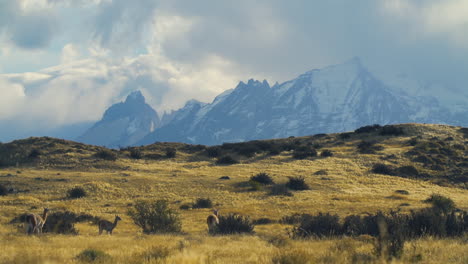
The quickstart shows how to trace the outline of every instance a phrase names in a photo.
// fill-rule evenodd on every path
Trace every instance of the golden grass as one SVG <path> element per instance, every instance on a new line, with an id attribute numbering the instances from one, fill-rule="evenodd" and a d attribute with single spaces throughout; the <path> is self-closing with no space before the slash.
<path id="1" fill-rule="evenodd" d="M 255 227 L 255 235 L 211 237 L 207 235 L 206 218 L 211 209 L 178 210 L 183 203 L 193 203 L 198 198 L 210 198 L 222 214 L 234 212 L 249 216 L 254 219 L 265 217 L 276 220 L 293 213 L 307 213 L 328 212 L 342 216 L 369 213 L 400 208 L 403 212 L 428 206 L 422 201 L 434 192 L 449 197 L 463 210 L 468 210 L 468 191 L 460 188 L 438 186 L 429 182 L 375 174 L 368 170 L 377 162 L 382 162 L 379 155 L 366 155 L 356 154 L 353 141 L 336 147 L 326 147 L 334 153 L 333 157 L 310 160 L 292 160 L 291 153 L 285 152 L 277 156 L 257 156 L 250 160 L 232 166 L 214 166 L 214 160 L 206 158 L 195 158 L 189 154 L 179 152 L 176 159 L 154 161 L 146 160 L 118 159 L 111 167 L 99 169 L 86 167 L 67 170 L 37 167 L 12 168 L 0 171 L 0 183 L 10 185 L 24 192 L 0 197 L 0 263 L 78 263 L 76 256 L 85 249 L 101 250 L 110 255 L 109 263 L 236 263 L 271 263 L 275 260 L 287 259 L 289 255 L 300 255 L 311 263 L 350 263 L 370 258 L 376 263 L 381 263 L 373 254 L 372 240 L 366 239 L 290 240 L 287 236 L 287 229 L 292 226 L 275 223 Z M 123 219 L 114 231 L 114 236 L 97 236 L 97 227 L 89 223 L 76 224 L 79 235 L 56 235 L 26 236 L 21 225 L 8 223 L 15 217 L 26 212 L 41 213 L 43 206 L 55 211 L 66 210 L 94 215 L 111 221 L 117 213 Z M 165 199 L 181 214 L 183 235 L 143 235 L 126 214 L 133 203 L 140 199 Z M 417 260 L 421 263 L 468 263 L 468 249 L 467 238 L 451 239 L 424 238 L 406 244 L 403 258 L 393 263 L 407 263 Z M 286 182 L 288 176 L 304 176 L 312 190 L 295 192 L 293 197 L 269 196 L 267 190 L 249 191 L 237 186 L 259 172 L 267 172 L 277 183 Z M 410 138 L 389 138 L 378 144 L 385 145 L 385 154 L 400 157 L 410 148 L 403 143 Z M 67 190 L 79 185 L 88 192 L 88 196 L 75 200 L 66 199 Z M 430 135 L 439 135 L 448 128 L 428 126 Z M 166 249 L 170 255 L 163 260 L 155 257 Z M 395 190 L 407 190 L 409 195 L 397 194 Z M 325 170 L 328 175 L 314 175 L 318 170 Z M 222 176 L 229 176 L 232 180 L 218 180 Z"/>

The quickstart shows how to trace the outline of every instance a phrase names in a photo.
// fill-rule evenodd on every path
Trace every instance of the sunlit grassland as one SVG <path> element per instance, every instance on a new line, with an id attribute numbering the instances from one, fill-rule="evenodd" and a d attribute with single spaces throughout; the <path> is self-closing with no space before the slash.
<path id="1" fill-rule="evenodd" d="M 373 256 L 373 239 L 350 238 L 295 240 L 288 237 L 288 230 L 292 227 L 276 222 L 283 217 L 295 213 L 309 213 L 328 212 L 341 215 L 374 213 L 380 211 L 400 210 L 404 212 L 429 206 L 423 200 L 434 193 L 450 197 L 460 209 L 468 210 L 468 190 L 453 186 L 438 186 L 427 181 L 375 174 L 370 171 L 371 165 L 381 161 L 379 154 L 357 154 L 355 148 L 356 140 L 345 144 L 327 147 L 334 153 L 333 157 L 296 160 L 291 158 L 291 153 L 286 151 L 277 156 L 259 155 L 235 165 L 221 166 L 214 165 L 214 159 L 196 157 L 190 154 L 178 152 L 175 159 L 152 160 L 121 158 L 114 162 L 125 170 L 109 168 L 74 170 L 43 169 L 32 167 L 9 168 L 0 171 L 0 181 L 11 185 L 18 189 L 30 191 L 0 197 L 0 263 L 69 263 L 78 262 L 76 256 L 82 251 L 89 248 L 101 250 L 110 255 L 109 263 L 158 263 L 158 258 L 144 258 L 151 252 L 163 248 L 169 250 L 166 263 L 269 263 L 289 254 L 302 255 L 312 263 L 353 263 L 359 255 Z M 111 221 L 117 213 L 122 218 L 112 236 L 106 235 L 98 236 L 98 227 L 89 223 L 75 224 L 80 235 L 61 235 L 45 234 L 38 236 L 26 236 L 22 225 L 8 223 L 15 217 L 26 212 L 41 213 L 43 206 L 55 211 L 69 211 L 91 214 Z M 133 223 L 126 212 L 139 199 L 166 199 L 181 216 L 183 233 L 175 235 L 144 235 Z M 403 257 L 393 263 L 468 263 L 468 238 L 438 239 L 429 237 L 406 243 Z M 211 236 L 207 234 L 206 218 L 211 209 L 180 210 L 179 206 L 185 203 L 192 203 L 198 198 L 210 198 L 221 214 L 238 213 L 256 219 L 265 217 L 276 221 L 272 224 L 255 226 L 255 235 Z M 294 192 L 294 196 L 271 196 L 267 187 L 254 191 L 241 186 L 252 176 L 265 171 L 278 183 L 286 182 L 288 176 L 304 176 L 312 190 Z M 395 155 L 402 165 L 406 165 L 402 155 L 411 148 L 405 144 L 407 137 L 389 138 L 380 143 L 386 147 L 383 151 L 386 155 Z M 66 199 L 67 190 L 75 186 L 81 186 L 89 193 L 86 197 L 78 199 Z M 395 190 L 406 190 L 410 195 L 397 195 Z M 325 170 L 327 175 L 315 175 L 318 170 Z M 231 180 L 220 180 L 220 176 L 229 176 Z M 417 167 L 421 172 L 428 169 L 423 167 Z"/>

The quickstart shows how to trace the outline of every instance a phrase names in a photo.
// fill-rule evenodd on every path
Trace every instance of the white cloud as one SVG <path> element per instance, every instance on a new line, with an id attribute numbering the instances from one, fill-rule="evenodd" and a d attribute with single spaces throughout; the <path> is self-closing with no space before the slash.
<path id="1" fill-rule="evenodd" d="M 24 89 L 22 85 L 15 83 L 10 82 L 7 78 L 0 76 L 0 90 L 1 94 L 0 99 L 0 113 L 2 113 L 0 116 L 0 120 L 7 120 L 12 118 L 18 110 L 20 110 L 23 105 L 25 97 Z"/>
<path id="2" fill-rule="evenodd" d="M 74 44 L 70 43 L 68 44 L 67 44 L 63 47 L 61 55 L 61 64 L 66 64 L 71 62 L 74 61 L 80 57 L 80 53 L 78 49 Z"/>

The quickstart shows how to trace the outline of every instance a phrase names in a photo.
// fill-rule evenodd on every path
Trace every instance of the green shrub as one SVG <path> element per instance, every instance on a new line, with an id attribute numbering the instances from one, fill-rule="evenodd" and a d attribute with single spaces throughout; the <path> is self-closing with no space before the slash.
<path id="1" fill-rule="evenodd" d="M 310 188 L 306 182 L 305 181 L 304 177 L 300 176 L 298 177 L 288 177 L 289 179 L 287 183 L 286 182 L 286 187 L 292 190 L 300 191 L 303 190 L 309 190 Z"/>
<path id="2" fill-rule="evenodd" d="M 230 165 L 239 163 L 239 161 L 235 159 L 231 156 L 230 155 L 226 155 L 221 157 L 216 161 L 216 164 L 221 165 Z"/>
<path id="3" fill-rule="evenodd" d="M 253 221 L 254 226 L 255 225 L 264 225 L 274 223 L 274 221 L 269 218 L 260 218 Z"/>
<path id="4" fill-rule="evenodd" d="M 441 211 L 446 213 L 455 209 L 455 204 L 452 199 L 449 198 L 438 194 L 433 194 L 423 202 L 430 203 L 431 203 L 433 207 L 434 208 Z"/>
<path id="5" fill-rule="evenodd" d="M 266 173 L 262 172 L 263 173 L 259 173 L 256 175 L 251 177 L 250 180 L 253 181 L 257 182 L 264 185 L 269 185 L 274 184 L 274 182 L 272 178 Z"/>
<path id="6" fill-rule="evenodd" d="M 87 196 L 87 194 L 83 187 L 75 187 L 73 188 L 68 190 L 67 193 L 67 197 L 71 199 L 75 199 L 80 198 Z"/>
<path id="7" fill-rule="evenodd" d="M 216 146 L 212 147 L 210 147 L 206 149 L 206 152 L 208 156 L 213 158 L 218 157 L 221 155 L 222 151 L 220 147 Z"/>
<path id="8" fill-rule="evenodd" d="M 193 208 L 212 208 L 213 206 L 213 205 L 212 201 L 208 198 L 198 198 L 195 203 L 194 202 Z"/>
<path id="9" fill-rule="evenodd" d="M 357 146 L 358 152 L 362 154 L 373 154 L 377 151 L 383 150 L 383 147 L 379 145 L 375 145 L 375 142 L 362 140 Z"/>
<path id="10" fill-rule="evenodd" d="M 408 166 L 403 166 L 396 169 L 396 173 L 399 175 L 409 177 L 416 177 L 420 175 L 419 172 L 414 166 L 410 165 Z"/>
<path id="11" fill-rule="evenodd" d="M 134 206 L 134 208 L 129 210 L 128 214 L 133 220 L 136 225 L 140 227 L 145 234 L 166 233 L 174 233 L 181 232 L 181 222 L 179 216 L 176 212 L 169 208 L 168 202 L 165 200 L 158 200 L 156 201 L 137 201 Z"/>
<path id="12" fill-rule="evenodd" d="M 226 216 L 221 215 L 220 217 L 219 215 L 219 224 L 217 228 L 216 233 L 221 234 L 232 234 L 249 233 L 253 233 L 254 231 L 254 226 L 253 224 L 248 217 L 243 216 L 236 214 L 230 214 Z"/>
<path id="13" fill-rule="evenodd" d="M 99 151 L 94 155 L 97 159 L 98 158 L 106 160 L 113 161 L 117 160 L 117 155 L 112 151 L 108 149 L 103 149 Z"/>
<path id="14" fill-rule="evenodd" d="M 84 262 L 102 263 L 108 261 L 110 258 L 110 256 L 106 253 L 100 250 L 92 249 L 88 249 L 84 250 L 76 257 L 79 261 Z"/>
<path id="15" fill-rule="evenodd" d="M 328 237 L 340 235 L 342 230 L 341 226 L 339 222 L 339 217 L 336 215 L 332 215 L 328 213 L 324 214 L 320 213 L 318 215 L 312 216 L 306 216 L 302 218 L 298 226 L 294 227 L 292 231 L 293 238 L 303 238 L 312 236 L 321 238 L 324 237 Z"/>
<path id="16" fill-rule="evenodd" d="M 32 159 L 36 159 L 37 158 L 42 154 L 40 150 L 36 149 L 32 149 L 28 156 L 28 158 Z"/>

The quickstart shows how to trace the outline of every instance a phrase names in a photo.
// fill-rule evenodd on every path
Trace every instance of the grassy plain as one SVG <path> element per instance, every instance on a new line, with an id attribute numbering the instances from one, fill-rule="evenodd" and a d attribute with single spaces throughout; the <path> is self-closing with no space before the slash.
<path id="1" fill-rule="evenodd" d="M 259 153 L 249 158 L 241 158 L 241 163 L 227 166 L 215 165 L 215 158 L 210 158 L 201 151 L 181 151 L 178 144 L 170 145 L 178 148 L 176 158 L 146 159 L 132 159 L 123 151 L 119 151 L 117 161 L 101 161 L 92 156 L 99 148 L 55 139 L 32 139 L 26 144 L 41 150 L 41 155 L 35 162 L 6 167 L 0 170 L 0 184 L 13 187 L 17 192 L 0 197 L 0 263 L 80 263 L 76 256 L 86 249 L 101 250 L 109 256 L 101 262 L 113 263 L 385 263 L 374 256 L 373 239 L 369 237 L 296 240 L 287 237 L 292 226 L 278 223 L 282 217 L 296 213 L 309 213 L 328 212 L 342 216 L 396 210 L 405 212 L 429 206 L 423 200 L 435 193 L 450 197 L 461 210 L 468 210 L 468 191 L 462 184 L 432 179 L 420 179 L 377 174 L 370 172 L 375 163 L 415 166 L 421 173 L 436 173 L 423 164 L 411 161 L 406 153 L 415 147 L 406 143 L 412 138 L 419 136 L 422 141 L 436 137 L 441 140 L 451 137 L 449 145 L 458 144 L 466 147 L 466 136 L 456 127 L 429 125 L 404 125 L 407 132 L 404 136 L 355 135 L 348 139 L 340 139 L 338 135 L 331 135 L 320 139 L 312 137 L 284 139 L 317 142 L 334 153 L 332 157 L 318 157 L 301 160 L 292 159 L 291 151 L 284 151 L 277 155 Z M 43 206 L 55 211 L 69 211 L 89 214 L 110 220 L 117 214 L 123 219 L 116 228 L 113 236 L 105 235 L 99 236 L 97 226 L 90 223 L 75 224 L 79 235 L 44 234 L 37 236 L 26 236 L 23 225 L 9 223 L 14 217 L 27 212 L 41 213 Z M 181 216 L 183 234 L 144 235 L 126 214 L 137 199 L 166 199 Z M 423 238 L 406 243 L 403 257 L 392 263 L 468 263 L 468 237 L 448 239 Z M 206 218 L 211 209 L 179 210 L 180 205 L 194 202 L 198 198 L 210 198 L 222 214 L 237 213 L 248 216 L 252 219 L 269 218 L 275 222 L 256 226 L 254 235 L 211 236 L 207 234 Z M 288 176 L 304 176 L 312 190 L 294 192 L 293 197 L 268 195 L 268 187 L 255 191 L 243 187 L 250 177 L 261 172 L 267 172 L 277 183 L 286 182 Z M 359 154 L 355 147 L 362 139 L 376 140 L 384 149 L 373 154 Z M 79 199 L 66 199 L 67 190 L 76 186 L 82 186 L 89 195 Z M 143 154 L 153 153 L 164 155 L 164 144 L 140 148 Z M 408 195 L 397 194 L 396 190 L 406 190 Z M 220 180 L 220 176 L 229 176 L 231 180 Z M 324 170 L 326 174 L 316 175 L 319 170 Z"/>

